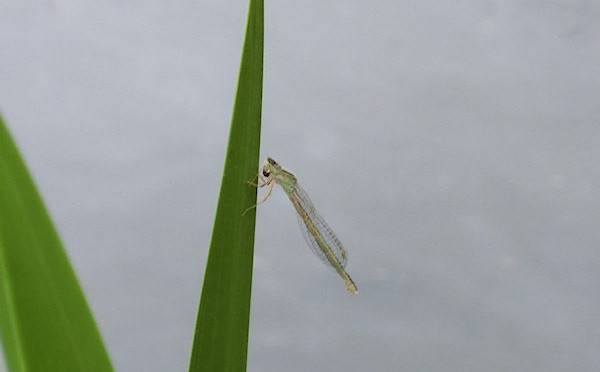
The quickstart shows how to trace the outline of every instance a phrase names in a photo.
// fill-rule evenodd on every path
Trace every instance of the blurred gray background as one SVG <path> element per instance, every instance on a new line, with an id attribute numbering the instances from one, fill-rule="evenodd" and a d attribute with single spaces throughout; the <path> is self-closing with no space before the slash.
<path id="1" fill-rule="evenodd" d="M 285 0 L 266 3 L 264 107 L 261 157 L 271 155 L 295 174 L 350 251 L 349 271 L 361 290 L 357 297 L 348 296 L 341 281 L 305 247 L 291 204 L 280 189 L 258 211 L 248 371 L 600 371 L 600 197 L 598 190 L 600 179 L 600 4 L 596 1 L 423 1 Z M 186 371 L 219 187 L 247 12 L 247 1 L 134 1 L 124 2 L 5 0 L 0 5 L 0 107 L 52 212 L 118 371 Z"/>

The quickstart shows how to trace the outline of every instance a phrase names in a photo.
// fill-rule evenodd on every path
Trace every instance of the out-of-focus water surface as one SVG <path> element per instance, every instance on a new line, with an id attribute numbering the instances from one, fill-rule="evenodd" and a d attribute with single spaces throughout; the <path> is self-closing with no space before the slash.
<path id="1" fill-rule="evenodd" d="M 434 1 L 287 1 L 267 2 L 262 154 L 272 156 L 295 173 L 350 252 L 348 270 L 360 288 L 358 297 L 347 296 L 342 281 L 316 259 L 304 244 L 291 206 L 281 190 L 259 208 L 248 361 L 248 371 L 596 371 L 600 369 L 600 228 L 600 145 L 600 3 L 593 1 L 468 1 L 449 3 Z M 246 1 L 205 2 L 8 1 L 0 5 L 0 107 L 37 181 L 80 278 L 118 371 L 186 371 L 216 201 L 237 75 L 247 7 Z"/>

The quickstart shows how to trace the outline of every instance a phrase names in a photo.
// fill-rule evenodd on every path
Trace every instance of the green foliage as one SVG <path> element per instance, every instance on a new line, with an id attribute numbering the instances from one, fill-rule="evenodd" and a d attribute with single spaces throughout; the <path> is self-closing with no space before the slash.
<path id="1" fill-rule="evenodd" d="M 251 291 L 255 217 L 255 208 L 243 214 L 246 209 L 256 203 L 256 189 L 247 183 L 256 173 L 259 153 L 262 95 L 263 49 L 263 0 L 251 0 L 238 84 L 222 181 L 198 314 L 190 366 L 190 371 L 218 372 L 223 371 L 246 371 L 247 346 Z"/>
<path id="2" fill-rule="evenodd" d="M 3 121 L 0 116 L 0 327 L 6 359 L 11 371 L 112 371 L 112 366 L 89 308 L 55 229 L 31 178 Z"/>

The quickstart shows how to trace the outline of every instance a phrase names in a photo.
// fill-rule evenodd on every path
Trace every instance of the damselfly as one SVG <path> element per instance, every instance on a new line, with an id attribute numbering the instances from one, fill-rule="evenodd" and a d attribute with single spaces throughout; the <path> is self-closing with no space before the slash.
<path id="1" fill-rule="evenodd" d="M 271 158 L 267 158 L 264 163 L 262 170 L 259 174 L 259 181 L 258 187 L 269 186 L 269 188 L 258 204 L 267 200 L 271 194 L 273 187 L 275 183 L 279 184 L 286 193 L 297 211 L 298 220 L 305 239 L 307 243 L 320 259 L 326 264 L 330 266 L 341 276 L 344 281 L 348 291 L 354 294 L 358 294 L 358 289 L 345 269 L 347 262 L 348 255 L 345 249 L 333 231 L 324 220 L 317 212 L 305 191 L 299 186 L 296 177 L 291 173 L 283 169 L 276 161 Z"/>

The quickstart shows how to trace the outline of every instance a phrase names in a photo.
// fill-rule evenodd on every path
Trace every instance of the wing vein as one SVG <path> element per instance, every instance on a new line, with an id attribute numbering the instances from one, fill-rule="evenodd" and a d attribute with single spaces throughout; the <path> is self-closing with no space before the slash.
<path id="1" fill-rule="evenodd" d="M 333 231 L 321 216 L 317 212 L 306 192 L 296 183 L 295 189 L 291 194 L 297 199 L 299 206 L 305 211 L 305 216 L 303 217 L 301 213 L 297 213 L 299 225 L 305 240 L 314 253 L 327 265 L 335 269 L 334 265 L 329 260 L 326 254 L 320 246 L 316 238 L 310 230 L 304 218 L 310 219 L 315 228 L 329 247 L 335 258 L 342 268 L 346 266 L 348 258 L 347 252 L 338 238 Z"/>

